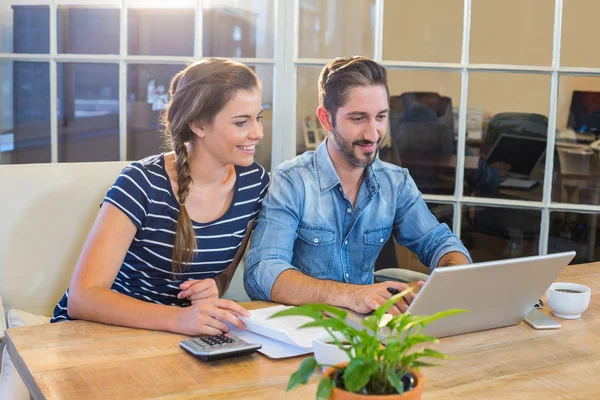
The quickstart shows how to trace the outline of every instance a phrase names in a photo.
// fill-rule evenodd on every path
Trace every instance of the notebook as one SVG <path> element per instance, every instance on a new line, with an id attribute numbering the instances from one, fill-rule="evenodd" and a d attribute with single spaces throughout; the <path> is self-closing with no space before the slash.
<path id="1" fill-rule="evenodd" d="M 262 344 L 263 347 L 258 351 L 270 358 L 282 358 L 295 356 L 312 353 L 312 340 L 319 334 L 327 331 L 323 328 L 307 328 L 299 329 L 300 326 L 313 321 L 311 318 L 300 316 L 282 317 L 273 319 L 269 319 L 274 313 L 293 307 L 289 306 L 280 305 L 256 310 L 250 310 L 250 318 L 240 317 L 246 325 L 247 329 L 243 331 L 231 326 L 231 333 L 249 342 Z"/>

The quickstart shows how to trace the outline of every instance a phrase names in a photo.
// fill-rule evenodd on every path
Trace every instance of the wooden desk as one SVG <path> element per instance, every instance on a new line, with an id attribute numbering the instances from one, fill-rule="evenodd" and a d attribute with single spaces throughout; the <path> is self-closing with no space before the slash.
<path id="1" fill-rule="evenodd" d="M 257 354 L 243 358 L 206 363 L 200 362 L 179 349 L 178 342 L 185 336 L 174 334 L 116 327 L 79 321 L 7 330 L 7 348 L 34 399 L 71 399 L 100 398 L 121 399 L 159 397 L 173 399 L 209 398 L 213 400 L 238 398 L 251 399 L 313 399 L 319 377 L 312 377 L 310 384 L 284 395 L 289 375 L 297 368 L 301 358 L 274 361 Z M 572 321 L 560 320 L 563 328 L 552 331 L 535 331 L 525 324 L 442 339 L 436 348 L 458 358 L 444 361 L 442 367 L 423 369 L 427 380 L 423 399 L 502 398 L 552 399 L 563 398 L 596 398 L 600 390 L 600 294 L 600 262 L 569 267 L 559 280 L 582 283 L 592 288 L 593 295 L 590 307 L 580 320 Z M 257 302 L 245 304 L 248 308 L 260 308 L 269 304 Z"/>

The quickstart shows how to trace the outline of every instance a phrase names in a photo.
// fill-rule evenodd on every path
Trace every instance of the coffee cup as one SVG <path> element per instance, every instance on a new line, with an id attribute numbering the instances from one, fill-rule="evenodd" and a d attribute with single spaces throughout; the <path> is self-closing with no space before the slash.
<path id="1" fill-rule="evenodd" d="M 319 364 L 329 366 L 338 364 L 349 361 L 348 354 L 337 345 L 333 337 L 327 332 L 323 332 L 313 338 L 313 345 L 314 357 Z M 347 341 L 346 337 L 340 332 L 332 332 L 338 341 L 343 343 Z"/>
<path id="2" fill-rule="evenodd" d="M 576 319 L 580 318 L 582 313 L 586 310 L 589 305 L 591 296 L 591 289 L 586 286 L 573 283 L 560 282 L 552 284 L 546 293 L 548 305 L 552 310 L 552 313 L 557 317 L 565 319 Z"/>

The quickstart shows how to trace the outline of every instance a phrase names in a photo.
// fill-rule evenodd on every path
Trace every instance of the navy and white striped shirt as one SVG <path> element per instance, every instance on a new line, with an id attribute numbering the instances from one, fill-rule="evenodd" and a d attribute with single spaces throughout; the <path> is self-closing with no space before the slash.
<path id="1" fill-rule="evenodd" d="M 189 299 L 178 299 L 179 285 L 186 280 L 213 278 L 229 266 L 242 243 L 249 221 L 255 218 L 258 213 L 269 182 L 269 176 L 263 167 L 255 163 L 248 167 L 236 166 L 236 179 L 234 196 L 230 207 L 222 217 L 210 223 L 192 222 L 196 233 L 197 245 L 193 260 L 182 273 L 171 272 L 172 254 L 176 223 L 179 211 L 179 205 L 173 192 L 165 167 L 164 153 L 135 162 L 124 168 L 114 184 L 109 190 L 103 201 L 114 205 L 130 218 L 138 229 L 111 289 L 140 300 L 166 305 L 185 306 L 191 305 Z M 67 313 L 68 290 L 55 308 L 51 322 L 70 319 Z"/>

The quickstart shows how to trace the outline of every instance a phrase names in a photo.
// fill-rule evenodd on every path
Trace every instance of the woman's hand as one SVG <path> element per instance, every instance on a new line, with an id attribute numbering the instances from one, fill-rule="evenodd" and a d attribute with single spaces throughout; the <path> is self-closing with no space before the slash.
<path id="1" fill-rule="evenodd" d="M 205 335 L 219 335 L 229 331 L 229 327 L 226 323 L 233 325 L 240 329 L 245 330 L 246 326 L 239 316 L 250 317 L 249 312 L 238 304 L 230 300 L 211 298 L 188 307 L 181 308 L 176 319 L 173 331 L 192 336 Z"/>
<path id="2" fill-rule="evenodd" d="M 198 280 L 189 280 L 184 282 L 179 286 L 182 291 L 176 296 L 180 299 L 187 298 L 191 301 L 192 305 L 211 298 L 219 298 L 219 290 L 216 281 L 210 277 L 206 279 Z"/>

